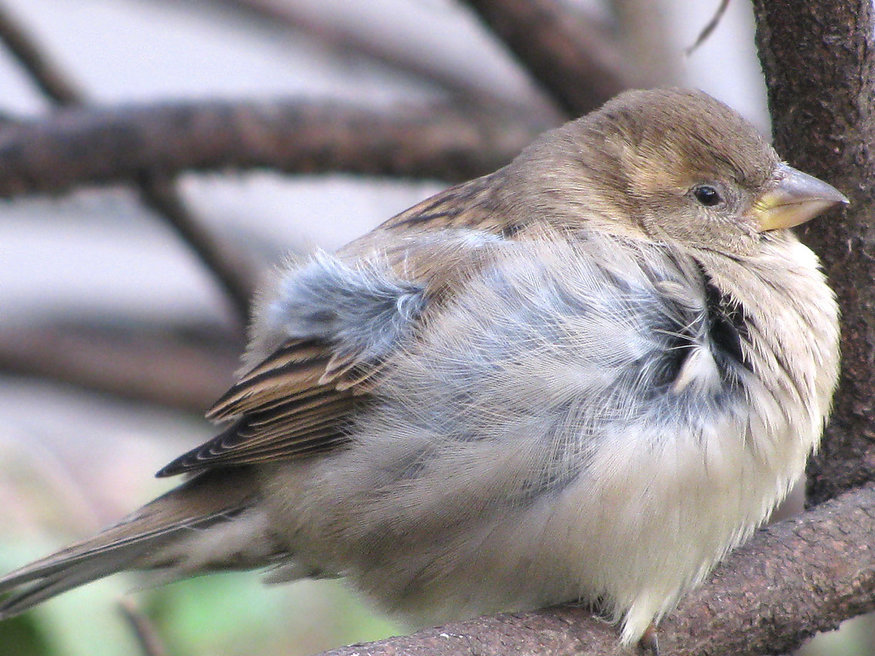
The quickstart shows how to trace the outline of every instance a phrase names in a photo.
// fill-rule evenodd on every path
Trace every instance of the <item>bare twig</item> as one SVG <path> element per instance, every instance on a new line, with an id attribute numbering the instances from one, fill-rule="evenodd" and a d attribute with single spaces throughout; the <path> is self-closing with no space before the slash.
<path id="1" fill-rule="evenodd" d="M 107 108 L 70 108 L 42 120 L 19 123 L 0 132 L 0 199 L 31 193 L 56 193 L 83 184 L 122 182 L 147 174 L 167 177 L 182 171 L 263 168 L 302 173 L 337 171 L 455 180 L 481 175 L 505 164 L 546 127 L 514 114 L 507 115 L 481 108 L 441 105 L 401 107 L 391 111 L 364 109 L 341 104 L 291 99 L 259 102 L 200 101 Z"/>
<path id="2" fill-rule="evenodd" d="M 149 175 L 139 180 L 140 192 L 149 205 L 167 219 L 224 287 L 242 324 L 247 320 L 249 299 L 252 295 L 252 277 L 247 269 L 242 268 L 243 260 L 239 256 L 230 261 L 226 255 L 228 248 L 219 248 L 215 240 L 210 238 L 200 226 L 200 222 L 189 211 L 169 180 L 157 180 Z M 33 38 L 0 5 L 0 37 L 10 51 L 28 72 L 34 81 L 45 94 L 58 105 L 65 106 L 86 104 L 84 94 L 78 91 L 60 67 L 41 49 Z"/>
<path id="3" fill-rule="evenodd" d="M 236 339 L 216 337 L 223 332 L 211 327 L 185 335 L 182 330 L 125 324 L 96 326 L 92 322 L 79 324 L 56 323 L 22 326 L 0 326 L 0 369 L 7 373 L 63 382 L 104 393 L 178 408 L 200 414 L 231 384 L 241 345 Z"/>
<path id="4" fill-rule="evenodd" d="M 464 0 L 506 44 L 533 76 L 569 114 L 576 116 L 594 109 L 628 86 L 632 78 L 617 45 L 571 7 L 556 0 Z"/>
<path id="5" fill-rule="evenodd" d="M 78 103 L 82 97 L 81 93 L 67 76 L 63 74 L 45 53 L 28 34 L 24 27 L 15 19 L 4 5 L 0 5 L 0 39 L 29 74 L 43 93 L 55 103 L 62 105 Z"/>
<path id="6" fill-rule="evenodd" d="M 195 254 L 220 283 L 233 303 L 238 316 L 245 321 L 248 317 L 249 305 L 255 289 L 255 275 L 252 263 L 243 257 L 239 250 L 231 248 L 226 242 L 217 239 L 196 220 L 185 206 L 180 195 L 175 189 L 173 180 L 167 176 L 146 173 L 139 180 L 139 186 L 142 202 L 148 207 L 165 218 L 185 243 L 192 245 Z"/>
<path id="7" fill-rule="evenodd" d="M 129 597 L 122 597 L 118 603 L 119 609 L 133 630 L 145 656 L 167 656 L 168 653 L 160 637 L 151 621 L 146 617 Z"/>
<path id="8" fill-rule="evenodd" d="M 674 613 L 661 624 L 660 641 L 663 652 L 675 656 L 713 655 L 756 656 L 765 653 L 789 653 L 815 632 L 834 628 L 840 621 L 875 609 L 875 560 L 871 551 L 875 540 L 875 486 L 848 493 L 797 518 L 778 523 L 760 531 L 749 544 L 733 553 L 703 587 L 687 595 Z M 471 656 L 504 656 L 511 654 L 557 656 L 620 655 L 617 629 L 591 617 L 585 609 L 562 607 L 540 611 L 479 618 L 365 645 L 354 645 L 325 652 L 322 656 Z"/>

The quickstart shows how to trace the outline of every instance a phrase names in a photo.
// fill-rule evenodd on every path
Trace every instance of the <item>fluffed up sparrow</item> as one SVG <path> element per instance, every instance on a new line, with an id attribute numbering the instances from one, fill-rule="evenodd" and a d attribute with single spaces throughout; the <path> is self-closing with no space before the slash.
<path id="1" fill-rule="evenodd" d="M 342 575 L 386 609 L 420 624 L 600 597 L 622 626 L 622 643 L 635 642 L 724 556 L 761 524 L 802 473 L 828 415 L 839 366 L 838 310 L 815 256 L 788 229 L 848 200 L 831 186 L 786 165 L 752 126 L 726 106 L 699 91 L 666 89 L 626 92 L 587 116 L 544 134 L 504 168 L 431 197 L 333 254 L 322 253 L 280 271 L 257 305 L 241 378 L 208 413 L 224 426 L 220 435 L 167 465 L 159 475 L 188 474 L 184 483 L 101 533 L 9 574 L 0 581 L 2 616 L 10 616 L 73 587 L 121 570 L 162 570 L 173 579 L 211 570 L 265 568 L 271 581 Z"/>

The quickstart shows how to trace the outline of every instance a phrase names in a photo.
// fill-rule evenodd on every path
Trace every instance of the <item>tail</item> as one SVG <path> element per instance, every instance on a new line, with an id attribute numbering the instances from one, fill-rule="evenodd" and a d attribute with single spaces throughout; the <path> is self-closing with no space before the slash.
<path id="1" fill-rule="evenodd" d="M 251 473 L 247 468 L 208 471 L 191 479 L 143 507 L 117 524 L 92 537 L 14 571 L 0 579 L 0 594 L 13 593 L 0 603 L 0 620 L 13 616 L 65 591 L 123 570 L 164 569 L 171 578 L 179 578 L 201 572 L 225 569 L 246 569 L 269 565 L 276 554 L 270 540 L 258 539 L 260 533 L 269 538 L 267 520 L 257 508 L 258 492 Z"/>

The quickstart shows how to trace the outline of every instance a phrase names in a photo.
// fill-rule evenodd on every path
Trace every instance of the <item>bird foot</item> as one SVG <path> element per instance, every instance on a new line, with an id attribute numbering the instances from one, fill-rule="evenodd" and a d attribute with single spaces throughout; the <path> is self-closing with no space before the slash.
<path id="1" fill-rule="evenodd" d="M 653 656 L 659 656 L 658 633 L 655 623 L 651 623 L 647 628 L 639 640 L 639 649 L 645 652 L 649 652 Z"/>

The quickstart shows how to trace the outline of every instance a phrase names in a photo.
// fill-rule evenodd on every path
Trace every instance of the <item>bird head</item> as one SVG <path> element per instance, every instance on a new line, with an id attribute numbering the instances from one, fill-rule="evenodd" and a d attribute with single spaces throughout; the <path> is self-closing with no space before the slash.
<path id="1" fill-rule="evenodd" d="M 542 217 L 553 211 L 565 225 L 585 215 L 588 226 L 605 231 L 740 256 L 755 254 L 763 235 L 800 224 L 836 205 L 849 202 L 835 187 L 785 164 L 754 126 L 729 107 L 702 92 L 677 88 L 624 92 L 598 110 L 549 133 L 523 156 L 532 182 L 527 188 L 538 189 Z"/>

